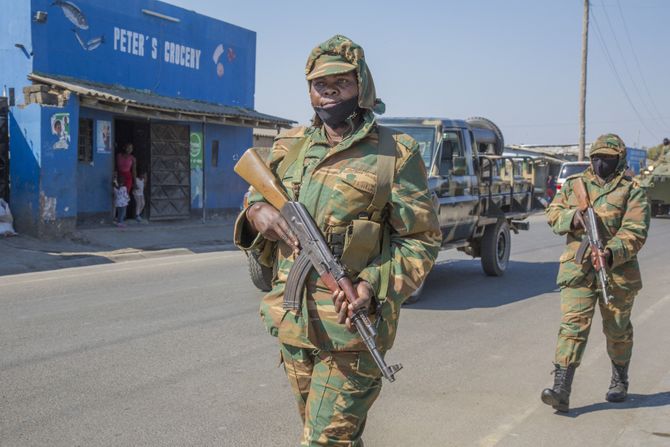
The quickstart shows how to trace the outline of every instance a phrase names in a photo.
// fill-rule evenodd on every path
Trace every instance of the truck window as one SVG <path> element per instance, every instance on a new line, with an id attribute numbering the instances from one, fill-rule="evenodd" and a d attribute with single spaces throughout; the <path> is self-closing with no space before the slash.
<path id="1" fill-rule="evenodd" d="M 421 155 L 427 170 L 430 170 L 434 154 L 435 137 L 436 133 L 435 129 L 430 127 L 420 127 L 398 126 L 389 126 L 398 131 L 406 134 L 413 138 L 418 144 Z"/>
<path id="2" fill-rule="evenodd" d="M 460 131 L 446 131 L 443 135 L 442 147 L 440 163 L 440 174 L 444 176 L 451 175 L 469 175 L 469 164 L 466 159 L 465 154 L 465 150 Z"/>

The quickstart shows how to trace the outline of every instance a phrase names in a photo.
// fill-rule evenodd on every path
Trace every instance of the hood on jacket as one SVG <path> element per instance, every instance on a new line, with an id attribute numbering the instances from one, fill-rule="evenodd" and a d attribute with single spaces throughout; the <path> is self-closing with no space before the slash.
<path id="1" fill-rule="evenodd" d="M 614 177 L 615 177 L 627 169 L 626 150 L 626 146 L 622 139 L 616 134 L 611 133 L 599 136 L 592 145 L 590 150 L 589 157 L 590 158 L 597 154 L 618 155 L 618 162 Z M 593 170 L 592 165 L 589 169 Z"/>
<path id="2" fill-rule="evenodd" d="M 312 79 L 323 76 L 342 73 L 355 70 L 358 84 L 358 107 L 379 114 L 383 114 L 385 110 L 385 104 L 377 97 L 373 80 L 370 70 L 365 61 L 363 48 L 345 36 L 336 35 L 317 46 L 311 51 L 306 64 L 305 73 L 309 84 Z"/>

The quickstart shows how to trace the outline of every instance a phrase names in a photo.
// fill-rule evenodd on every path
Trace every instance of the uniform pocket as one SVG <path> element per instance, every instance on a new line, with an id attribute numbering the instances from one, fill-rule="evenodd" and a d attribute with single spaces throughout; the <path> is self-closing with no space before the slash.
<path id="1" fill-rule="evenodd" d="M 380 251 L 381 224 L 367 220 L 355 219 L 347 229 L 345 236 L 344 247 L 341 259 L 342 263 L 353 273 L 359 273 L 368 265 L 369 261 L 377 255 Z"/>
<path id="2" fill-rule="evenodd" d="M 375 191 L 377 176 L 371 172 L 348 168 L 345 168 L 339 173 L 334 181 L 333 188 L 333 193 L 330 199 L 329 204 L 331 208 L 328 220 L 328 225 L 337 225 L 348 224 L 355 219 L 362 213 L 366 211 L 370 204 Z"/>

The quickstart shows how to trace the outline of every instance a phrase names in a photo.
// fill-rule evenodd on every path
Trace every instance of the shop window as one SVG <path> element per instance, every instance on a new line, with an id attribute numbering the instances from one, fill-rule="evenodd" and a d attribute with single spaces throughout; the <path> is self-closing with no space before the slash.
<path id="1" fill-rule="evenodd" d="M 89 119 L 83 118 L 79 120 L 78 149 L 78 158 L 79 162 L 91 163 L 93 159 L 93 120 Z"/>
<path id="2" fill-rule="evenodd" d="M 211 162 L 211 166 L 214 167 L 218 167 L 219 155 L 219 140 L 213 140 L 212 143 Z"/>

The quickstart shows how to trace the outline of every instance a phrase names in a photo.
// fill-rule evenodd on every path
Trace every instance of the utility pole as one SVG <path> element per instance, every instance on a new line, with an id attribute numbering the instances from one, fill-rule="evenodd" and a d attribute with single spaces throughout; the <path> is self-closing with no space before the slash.
<path id="1" fill-rule="evenodd" d="M 578 160 L 583 162 L 585 155 L 585 124 L 586 102 L 587 63 L 588 47 L 589 6 L 589 0 L 584 0 L 584 11 L 582 37 L 582 57 L 581 70 L 580 93 L 580 103 L 579 124 L 580 128 L 579 141 L 579 149 Z"/>

